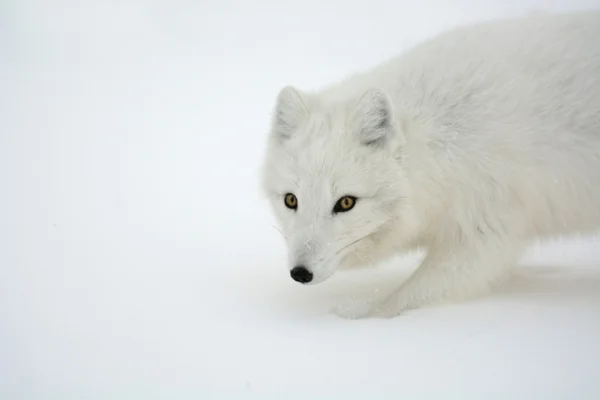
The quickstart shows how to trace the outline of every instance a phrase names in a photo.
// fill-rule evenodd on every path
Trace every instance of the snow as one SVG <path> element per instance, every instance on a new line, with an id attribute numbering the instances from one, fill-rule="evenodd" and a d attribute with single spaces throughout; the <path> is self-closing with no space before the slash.
<path id="1" fill-rule="evenodd" d="M 366 295 L 385 290 L 415 267 L 421 254 L 410 254 L 376 270 L 341 273 L 321 286 L 303 287 L 290 280 L 285 267 L 285 248 L 265 201 L 258 191 L 258 170 L 272 105 L 278 88 L 290 83 L 309 90 L 376 63 L 444 29 L 463 22 L 543 10 L 553 11 L 599 6 L 598 1 L 514 0 L 501 2 L 461 1 L 287 1 L 76 1 L 8 0 L 0 4 L 0 188 L 0 399 L 193 399 L 442 398 L 599 399 L 600 387 L 600 245 L 591 237 L 536 245 L 524 259 L 517 277 L 503 290 L 475 301 L 419 310 L 391 320 L 341 320 L 328 312 L 338 301 L 354 293 Z"/>

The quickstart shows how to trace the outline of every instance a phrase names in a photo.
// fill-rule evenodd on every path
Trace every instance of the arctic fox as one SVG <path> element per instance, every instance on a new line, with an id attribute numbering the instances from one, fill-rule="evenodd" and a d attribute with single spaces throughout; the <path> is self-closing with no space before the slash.
<path id="1" fill-rule="evenodd" d="M 283 88 L 277 98 L 265 155 L 261 181 L 288 244 L 290 278 L 304 284 L 316 284 L 329 278 L 338 267 L 373 264 L 408 249 L 421 248 L 427 253 L 417 271 L 388 296 L 372 303 L 338 308 L 338 314 L 347 318 L 392 317 L 414 308 L 483 295 L 506 277 L 532 240 L 574 234 L 592 234 L 600 225 L 600 11 L 574 14 L 546 15 L 483 22 L 457 28 L 429 40 L 371 70 L 316 93 L 303 92 L 291 86 Z"/>

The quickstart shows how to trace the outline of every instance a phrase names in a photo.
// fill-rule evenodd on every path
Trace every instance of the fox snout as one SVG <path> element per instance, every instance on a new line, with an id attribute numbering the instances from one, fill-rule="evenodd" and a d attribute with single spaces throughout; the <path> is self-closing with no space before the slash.
<path id="1" fill-rule="evenodd" d="M 316 247 L 313 242 L 305 242 L 297 246 L 294 246 L 294 250 L 291 251 L 290 258 L 290 276 L 293 280 L 302 284 L 308 284 L 314 280 L 316 271 L 319 267 L 315 253 Z"/>
<path id="2" fill-rule="evenodd" d="M 331 250 L 332 246 L 328 244 L 324 245 L 322 240 L 316 239 L 307 239 L 295 241 L 291 244 L 289 264 L 290 272 L 290 276 L 293 280 L 302 284 L 315 284 L 323 281 L 330 277 L 333 273 L 337 260 Z"/>
<path id="3" fill-rule="evenodd" d="M 297 282 L 302 283 L 304 284 L 309 283 L 313 280 L 313 273 L 304 266 L 300 265 L 301 266 L 295 266 L 295 267 L 291 269 L 290 274 L 291 278 Z"/>

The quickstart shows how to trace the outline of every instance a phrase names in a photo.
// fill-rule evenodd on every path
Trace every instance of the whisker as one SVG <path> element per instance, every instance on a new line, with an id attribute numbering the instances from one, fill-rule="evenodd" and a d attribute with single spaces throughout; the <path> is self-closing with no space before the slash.
<path id="1" fill-rule="evenodd" d="M 335 255 L 339 254 L 341 252 L 351 246 L 366 238 L 370 236 L 372 234 L 368 234 L 358 239 L 343 247 L 335 253 Z"/>
<path id="2" fill-rule="evenodd" d="M 287 240 L 287 238 L 279 228 L 276 228 L 278 227 L 272 224 L 270 225 L 277 230 L 282 236 L 283 238 Z"/>

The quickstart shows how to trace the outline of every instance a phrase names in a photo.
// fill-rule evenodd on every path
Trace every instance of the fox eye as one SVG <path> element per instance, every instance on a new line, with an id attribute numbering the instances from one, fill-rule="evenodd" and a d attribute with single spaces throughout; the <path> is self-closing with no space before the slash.
<path id="1" fill-rule="evenodd" d="M 356 202 L 356 198 L 352 196 L 344 196 L 339 199 L 335 205 L 333 209 L 333 213 L 345 212 L 349 211 L 354 207 Z"/>
<path id="2" fill-rule="evenodd" d="M 284 202 L 287 208 L 291 209 L 296 210 L 298 205 L 298 201 L 295 195 L 291 193 L 289 193 L 285 195 Z"/>

